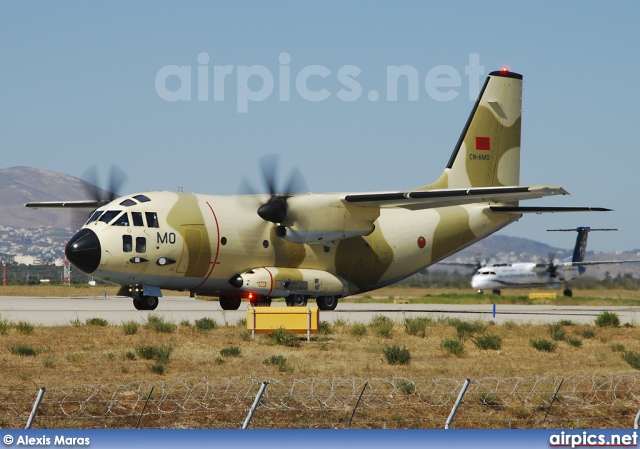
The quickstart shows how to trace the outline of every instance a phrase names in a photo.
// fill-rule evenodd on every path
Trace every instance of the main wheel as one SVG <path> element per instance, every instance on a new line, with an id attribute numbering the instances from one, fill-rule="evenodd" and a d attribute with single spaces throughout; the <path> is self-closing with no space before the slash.
<path id="1" fill-rule="evenodd" d="M 494 289 L 493 288 L 492 293 L 496 295 L 500 295 L 501 293 L 502 292 L 498 289 Z"/>
<path id="2" fill-rule="evenodd" d="M 571 297 L 573 293 L 571 289 L 568 288 L 563 291 L 564 296 Z"/>
<path id="3" fill-rule="evenodd" d="M 295 295 L 290 295 L 286 300 L 286 304 L 289 306 L 306 306 L 308 298 L 305 296 L 301 294 L 293 294 Z"/>
<path id="4" fill-rule="evenodd" d="M 335 296 L 319 296 L 316 300 L 317 305 L 320 310 L 334 310 L 336 307 L 338 303 L 338 298 Z"/>
<path id="5" fill-rule="evenodd" d="M 241 298 L 239 297 L 225 296 L 220 296 L 219 299 L 219 303 L 222 309 L 225 310 L 238 310 L 241 304 Z"/>
<path id="6" fill-rule="evenodd" d="M 145 310 L 144 307 L 144 305 L 139 297 L 137 297 L 137 296 L 133 298 L 133 304 L 136 310 Z"/>

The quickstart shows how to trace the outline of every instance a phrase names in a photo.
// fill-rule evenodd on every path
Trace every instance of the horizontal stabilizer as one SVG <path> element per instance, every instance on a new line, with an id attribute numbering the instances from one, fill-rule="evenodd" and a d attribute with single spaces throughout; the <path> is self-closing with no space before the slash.
<path id="1" fill-rule="evenodd" d="M 535 213 L 539 214 L 543 213 L 572 212 L 612 211 L 612 209 L 597 207 L 530 207 L 508 206 L 490 206 L 491 212 L 504 213 Z"/>

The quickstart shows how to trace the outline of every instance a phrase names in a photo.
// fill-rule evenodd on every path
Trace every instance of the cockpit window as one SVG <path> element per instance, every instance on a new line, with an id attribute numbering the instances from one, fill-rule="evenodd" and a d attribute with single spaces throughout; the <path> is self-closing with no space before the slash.
<path id="1" fill-rule="evenodd" d="M 157 228 L 160 226 L 159 225 L 156 212 L 145 212 L 146 219 L 147 223 L 148 228 Z"/>
<path id="2" fill-rule="evenodd" d="M 126 207 L 129 207 L 137 204 L 136 202 L 130 199 L 126 199 L 119 204 Z"/>
<path id="3" fill-rule="evenodd" d="M 112 226 L 129 226 L 129 221 L 128 214 L 129 213 L 125 212 L 120 216 L 113 222 Z"/>
<path id="4" fill-rule="evenodd" d="M 89 219 L 86 223 L 87 224 L 91 223 L 97 220 L 103 212 L 104 211 L 94 211 L 90 218 Z"/>
<path id="5" fill-rule="evenodd" d="M 132 197 L 142 203 L 152 201 L 145 195 L 139 194 Z"/>
<path id="6" fill-rule="evenodd" d="M 134 227 L 135 226 L 144 226 L 144 224 L 141 212 L 131 212 L 132 219 Z"/>
<path id="7" fill-rule="evenodd" d="M 112 211 L 107 211 L 100 217 L 99 221 L 107 223 L 111 222 L 117 215 L 121 213 L 121 211 L 119 210 L 110 210 Z"/>

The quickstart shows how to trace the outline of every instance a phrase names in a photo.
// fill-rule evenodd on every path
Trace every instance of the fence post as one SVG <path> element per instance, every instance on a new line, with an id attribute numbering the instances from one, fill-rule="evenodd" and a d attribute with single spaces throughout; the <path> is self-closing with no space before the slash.
<path id="1" fill-rule="evenodd" d="M 640 417 L 640 410 L 639 410 L 634 421 L 634 429 L 638 429 L 639 427 L 638 428 Z"/>
<path id="2" fill-rule="evenodd" d="M 252 315 L 252 328 L 251 333 L 252 339 L 255 339 L 256 320 L 255 309 L 255 307 L 252 307 L 251 311 Z"/>
<path id="3" fill-rule="evenodd" d="M 361 398 L 366 388 L 369 384 L 369 383 L 370 382 L 366 381 L 360 394 L 352 412 L 352 414 L 349 421 L 348 426 L 349 428 L 351 425 L 351 423 L 354 416 L 357 408 L 361 400 Z"/>
<path id="4" fill-rule="evenodd" d="M 464 384 L 453 407 L 447 420 L 445 424 L 445 429 L 449 429 L 450 424 L 453 419 L 459 405 L 467 389 L 470 382 L 470 379 L 466 379 Z"/>
<path id="5" fill-rule="evenodd" d="M 268 382 L 262 382 L 262 385 L 256 397 L 247 417 L 246 418 L 243 424 L 242 429 L 247 429 L 248 425 L 249 425 L 253 415 L 263 394 L 265 389 Z"/>
<path id="6" fill-rule="evenodd" d="M 307 341 L 310 341 L 311 325 L 311 309 L 309 308 L 307 308 L 307 318 L 308 316 L 307 325 Z"/>
<path id="7" fill-rule="evenodd" d="M 542 421 L 542 423 L 544 423 L 550 411 L 551 407 L 564 380 L 564 377 L 554 392 L 550 403 L 548 408 Z"/>
<path id="8" fill-rule="evenodd" d="M 41 402 L 45 392 L 45 387 L 41 387 L 27 422 L 25 428 L 26 429 L 30 429 L 32 425 Z"/>
<path id="9" fill-rule="evenodd" d="M 140 422 L 150 398 L 155 387 L 153 385 L 148 396 L 146 400 L 140 415 L 137 421 L 135 428 L 138 429 L 139 427 Z"/>

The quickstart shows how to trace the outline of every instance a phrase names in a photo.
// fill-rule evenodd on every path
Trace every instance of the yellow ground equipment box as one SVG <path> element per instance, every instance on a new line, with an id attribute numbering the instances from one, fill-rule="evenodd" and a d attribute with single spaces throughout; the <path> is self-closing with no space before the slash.
<path id="1" fill-rule="evenodd" d="M 307 338 L 313 333 L 317 333 L 319 325 L 319 313 L 317 305 L 312 307 L 247 307 L 247 330 L 251 332 L 253 337 L 257 333 L 265 334 L 273 332 L 281 328 L 291 331 L 298 334 L 307 334 Z"/>
<path id="2" fill-rule="evenodd" d="M 530 293 L 529 298 L 530 299 L 556 299 L 556 294 L 557 293 L 554 292 L 550 293 Z"/>

